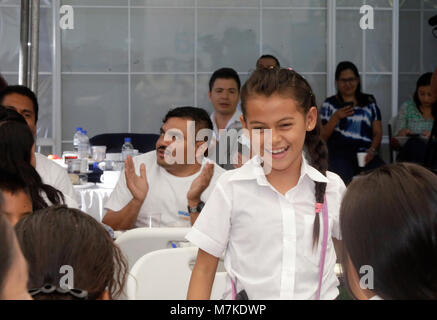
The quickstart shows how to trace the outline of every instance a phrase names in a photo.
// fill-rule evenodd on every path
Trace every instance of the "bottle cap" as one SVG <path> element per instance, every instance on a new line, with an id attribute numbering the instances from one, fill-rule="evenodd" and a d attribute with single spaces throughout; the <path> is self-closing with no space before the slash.
<path id="1" fill-rule="evenodd" d="M 78 131 L 82 131 L 82 128 L 81 127 L 77 127 L 76 129 L 76 133 Z"/>
<path id="2" fill-rule="evenodd" d="M 131 138 L 129 137 L 125 137 L 124 140 L 124 142 L 128 142 L 131 143 Z"/>

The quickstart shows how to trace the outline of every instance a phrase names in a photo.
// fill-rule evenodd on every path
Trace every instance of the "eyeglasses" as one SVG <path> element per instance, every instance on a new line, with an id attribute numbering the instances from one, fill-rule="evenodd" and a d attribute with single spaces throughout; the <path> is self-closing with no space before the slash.
<path id="1" fill-rule="evenodd" d="M 86 290 L 78 289 L 72 288 L 74 289 L 66 289 L 54 286 L 50 284 L 46 284 L 42 287 L 28 290 L 28 291 L 31 296 L 35 296 L 41 293 L 46 294 L 50 294 L 56 292 L 56 293 L 65 294 L 69 294 L 76 298 L 86 300 L 88 297 L 88 293 Z"/>
<path id="2" fill-rule="evenodd" d="M 359 79 L 355 77 L 354 78 L 340 79 L 337 81 L 340 82 L 341 84 L 352 83 L 353 83 L 357 81 Z"/>

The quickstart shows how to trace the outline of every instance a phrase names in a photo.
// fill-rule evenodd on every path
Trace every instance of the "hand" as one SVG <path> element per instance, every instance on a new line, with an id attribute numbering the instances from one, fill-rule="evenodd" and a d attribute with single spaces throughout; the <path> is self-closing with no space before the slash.
<path id="1" fill-rule="evenodd" d="M 404 128 L 406 129 L 402 129 L 401 132 L 400 130 L 397 136 L 406 136 L 412 133 L 410 129 Z"/>
<path id="2" fill-rule="evenodd" d="M 431 136 L 431 132 L 429 131 L 424 131 L 422 132 L 422 136 L 423 136 L 427 138 L 429 138 Z"/>
<path id="3" fill-rule="evenodd" d="M 207 163 L 202 170 L 198 177 L 193 181 L 187 194 L 187 198 L 190 206 L 190 203 L 196 204 L 200 202 L 200 198 L 205 189 L 209 186 L 211 180 L 214 172 L 214 164 L 212 163 Z"/>
<path id="4" fill-rule="evenodd" d="M 135 172 L 134 165 L 131 155 L 130 157 L 129 155 L 125 161 L 125 174 L 127 186 L 129 190 L 133 196 L 136 201 L 143 202 L 147 195 L 149 186 L 148 185 L 146 174 L 146 169 L 145 164 L 140 164 L 140 176 L 137 176 Z"/>
<path id="5" fill-rule="evenodd" d="M 347 106 L 349 107 L 345 107 L 341 108 L 334 113 L 334 116 L 337 117 L 338 120 L 340 120 L 347 117 L 351 116 L 354 114 L 354 110 L 353 107 Z"/>
<path id="6" fill-rule="evenodd" d="M 375 156 L 373 152 L 369 150 L 367 153 L 367 154 L 365 158 L 365 164 L 367 167 L 367 164 L 371 162 L 373 160 L 374 156 Z"/>

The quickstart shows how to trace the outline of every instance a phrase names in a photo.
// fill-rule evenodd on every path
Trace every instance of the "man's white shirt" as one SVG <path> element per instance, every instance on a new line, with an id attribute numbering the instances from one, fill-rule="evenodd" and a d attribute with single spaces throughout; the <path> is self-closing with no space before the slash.
<path id="1" fill-rule="evenodd" d="M 61 191 L 64 195 L 66 205 L 71 208 L 78 208 L 75 192 L 72 185 L 71 181 L 66 170 L 56 163 L 45 156 L 39 153 L 35 153 L 36 165 L 36 170 L 42 179 L 43 183 L 51 186 Z M 48 201 L 46 197 L 46 201 Z"/>
<path id="2" fill-rule="evenodd" d="M 140 175 L 140 165 L 145 163 L 147 180 L 149 188 L 146 198 L 139 212 L 135 227 L 146 227 L 147 215 L 161 214 L 161 227 L 190 227 L 191 225 L 187 208 L 188 204 L 187 199 L 187 194 L 194 179 L 198 177 L 200 173 L 207 161 L 204 159 L 202 167 L 196 174 L 186 177 L 178 177 L 171 174 L 157 163 L 156 151 L 152 151 L 147 153 L 133 158 L 136 175 Z M 124 170 L 117 184 L 109 199 L 105 205 L 105 209 L 115 211 L 119 211 L 125 207 L 133 198 L 133 197 L 127 186 Z M 216 164 L 214 164 L 214 174 L 207 189 L 201 194 L 201 200 L 206 202 L 218 178 L 225 171 Z"/>

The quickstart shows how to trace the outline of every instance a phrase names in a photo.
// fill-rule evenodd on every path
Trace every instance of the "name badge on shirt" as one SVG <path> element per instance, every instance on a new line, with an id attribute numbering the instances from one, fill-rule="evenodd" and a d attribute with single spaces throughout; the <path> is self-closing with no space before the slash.
<path id="1" fill-rule="evenodd" d="M 190 218 L 190 214 L 187 212 L 179 210 L 178 213 L 179 218 L 186 220 L 189 220 Z"/>

